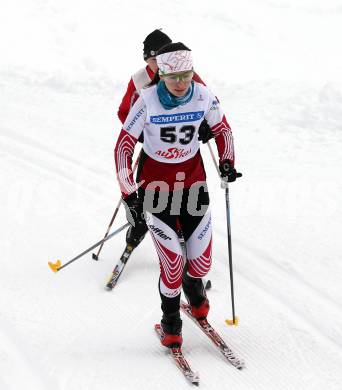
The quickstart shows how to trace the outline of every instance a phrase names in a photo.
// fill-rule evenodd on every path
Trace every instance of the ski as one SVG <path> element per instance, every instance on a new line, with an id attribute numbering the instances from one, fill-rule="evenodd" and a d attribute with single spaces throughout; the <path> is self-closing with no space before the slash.
<path id="1" fill-rule="evenodd" d="M 171 348 L 168 348 L 170 351 L 172 357 L 175 362 L 180 370 L 181 370 L 186 379 L 192 383 L 193 384 L 197 386 L 199 385 L 199 374 L 196 372 L 192 371 L 192 370 L 189 364 L 185 358 L 182 351 L 181 347 L 175 347 Z M 156 324 L 155 326 L 155 330 L 160 338 L 161 338 L 161 334 L 162 332 L 160 324 Z"/>
<path id="2" fill-rule="evenodd" d="M 126 265 L 129 258 L 132 253 L 134 248 L 131 244 L 127 244 L 125 249 L 124 249 L 123 253 L 115 267 L 106 285 L 106 288 L 111 291 L 114 288 L 118 281 Z"/>
<path id="3" fill-rule="evenodd" d="M 185 314 L 195 322 L 198 326 L 208 337 L 219 350 L 227 360 L 231 364 L 238 369 L 241 369 L 245 367 L 244 361 L 237 356 L 217 332 L 210 324 L 207 319 L 198 320 L 192 316 L 191 309 L 190 305 L 181 300 L 181 308 Z"/>

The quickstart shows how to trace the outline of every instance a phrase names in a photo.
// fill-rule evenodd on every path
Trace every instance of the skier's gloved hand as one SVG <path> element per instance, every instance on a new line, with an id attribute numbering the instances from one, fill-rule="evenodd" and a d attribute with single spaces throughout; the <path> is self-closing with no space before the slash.
<path id="1" fill-rule="evenodd" d="M 210 127 L 207 122 L 205 118 L 201 123 L 199 128 L 198 135 L 198 139 L 200 142 L 201 140 L 203 144 L 207 143 L 210 139 L 214 137 Z"/>
<path id="2" fill-rule="evenodd" d="M 229 182 L 233 182 L 238 178 L 242 176 L 242 174 L 237 172 L 232 163 L 228 160 L 224 160 L 219 164 L 219 168 L 221 175 L 221 177 Z"/>
<path id="3" fill-rule="evenodd" d="M 143 212 L 143 205 L 141 201 L 138 197 L 136 192 L 134 192 L 124 199 L 122 201 L 125 207 L 126 211 L 126 217 L 128 222 L 133 226 L 137 226 L 137 224 L 145 224 L 145 222 Z"/>

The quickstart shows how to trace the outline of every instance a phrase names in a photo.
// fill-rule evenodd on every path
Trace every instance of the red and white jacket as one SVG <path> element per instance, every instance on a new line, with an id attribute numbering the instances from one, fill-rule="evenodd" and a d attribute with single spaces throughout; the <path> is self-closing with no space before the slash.
<path id="1" fill-rule="evenodd" d="M 234 165 L 234 152 L 232 132 L 227 122 L 217 99 L 207 87 L 195 81 L 192 99 L 187 103 L 168 110 L 164 109 L 159 100 L 156 85 L 140 90 L 140 96 L 131 109 L 124 123 L 115 147 L 115 158 L 117 174 L 122 194 L 124 198 L 137 189 L 132 172 L 132 158 L 135 146 L 142 132 L 144 133 L 143 152 L 139 165 L 139 184 L 145 189 L 151 188 L 157 182 L 161 183 L 157 189 L 164 191 L 173 191 L 180 177 L 183 178 L 184 188 L 190 188 L 194 183 L 205 181 L 205 171 L 199 150 L 198 131 L 201 122 L 206 119 L 214 135 L 220 160 L 229 160 Z"/>

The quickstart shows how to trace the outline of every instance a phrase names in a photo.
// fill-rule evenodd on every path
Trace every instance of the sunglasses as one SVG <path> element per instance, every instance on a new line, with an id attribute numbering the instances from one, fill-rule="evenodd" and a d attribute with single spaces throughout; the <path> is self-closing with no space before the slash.
<path id="1" fill-rule="evenodd" d="M 162 76 L 170 82 L 173 83 L 177 83 L 181 81 L 186 82 L 191 81 L 193 77 L 193 71 L 189 71 L 189 72 L 180 73 L 176 74 L 163 74 Z"/>

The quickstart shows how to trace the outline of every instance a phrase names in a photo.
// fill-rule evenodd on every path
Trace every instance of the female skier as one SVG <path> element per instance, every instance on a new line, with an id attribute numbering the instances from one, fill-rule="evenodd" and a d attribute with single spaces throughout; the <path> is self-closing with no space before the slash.
<path id="1" fill-rule="evenodd" d="M 172 42 L 168 35 L 162 32 L 161 29 L 156 29 L 146 36 L 143 43 L 143 57 L 146 65 L 133 74 L 128 84 L 127 89 L 123 97 L 117 113 L 120 121 L 124 123 L 130 110 L 138 98 L 141 90 L 149 84 L 153 80 L 154 76 L 158 70 L 158 66 L 156 60 L 157 51 L 163 47 L 163 46 Z M 132 248 L 136 248 L 142 241 L 148 228 L 143 224 L 136 227 L 132 226 L 128 229 L 126 237 L 126 243 Z M 209 127 L 205 121 L 202 121 L 199 133 L 199 139 L 204 143 L 210 139 L 212 135 Z M 195 72 L 193 79 L 197 82 L 204 84 L 200 77 Z M 143 140 L 142 135 L 139 141 Z M 111 286 L 109 281 L 108 286 L 109 288 Z"/>
<path id="2" fill-rule="evenodd" d="M 161 341 L 162 345 L 169 347 L 182 345 L 182 322 L 180 316 L 180 292 L 182 286 L 194 316 L 199 319 L 208 317 L 209 305 L 201 279 L 210 271 L 212 238 L 211 221 L 205 171 L 199 148 L 198 131 L 201 122 L 206 119 L 213 132 L 218 151 L 221 174 L 229 181 L 235 181 L 237 173 L 234 167 L 234 153 L 232 133 L 218 102 L 214 95 L 203 85 L 192 80 L 194 72 L 191 50 L 181 42 L 164 45 L 158 52 L 156 58 L 159 70 L 150 87 L 140 90 L 140 96 L 131 109 L 120 133 L 115 149 L 115 158 L 117 175 L 129 222 L 136 226 L 146 222 L 156 248 L 160 264 L 159 290 L 163 315 L 161 321 L 162 336 Z M 142 153 L 139 164 L 137 180 L 139 188 L 133 178 L 132 171 L 132 155 L 141 133 L 144 137 Z M 177 225 L 180 224 L 185 241 L 186 253 L 185 260 L 177 235 Z"/>

